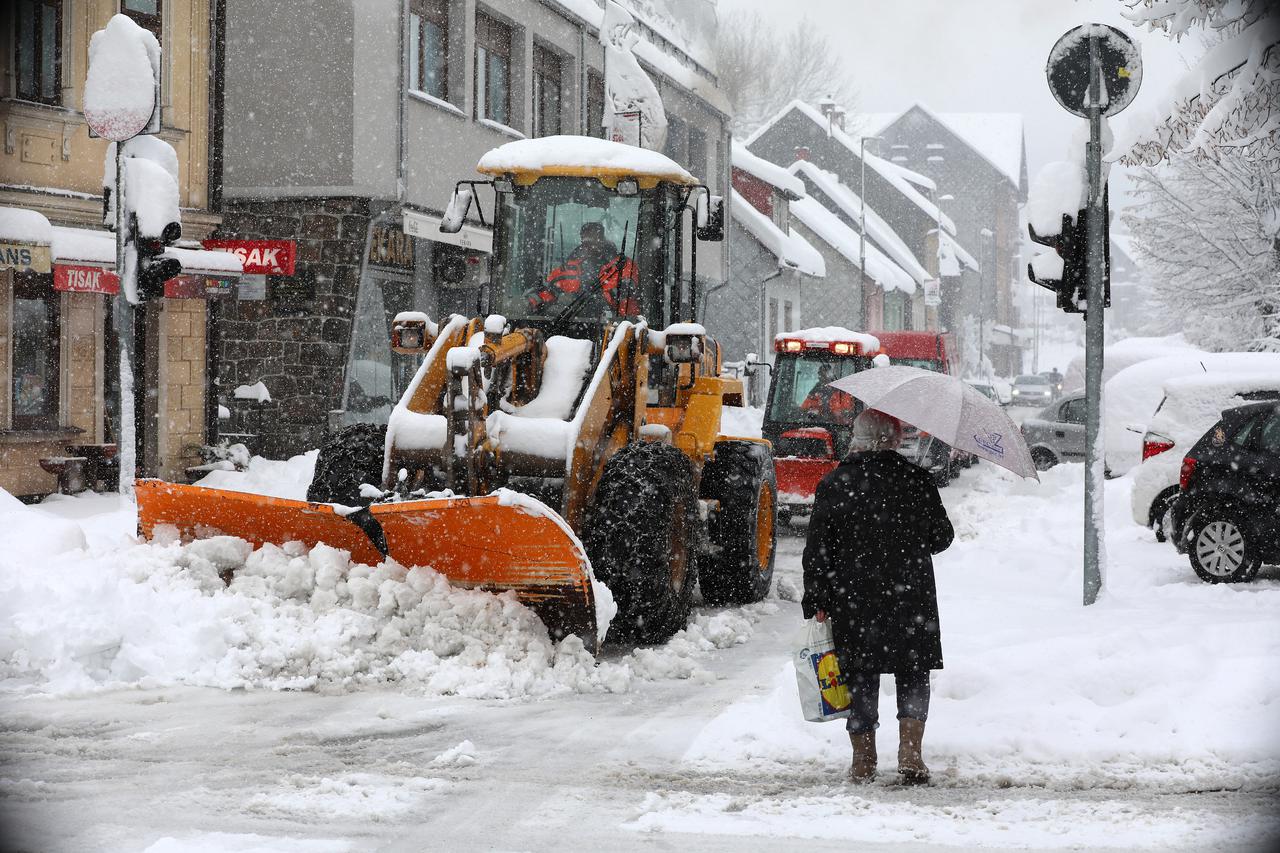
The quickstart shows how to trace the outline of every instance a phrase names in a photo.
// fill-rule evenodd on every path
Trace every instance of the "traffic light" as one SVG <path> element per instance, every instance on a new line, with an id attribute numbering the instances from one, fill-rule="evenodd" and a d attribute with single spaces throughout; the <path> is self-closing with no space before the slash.
<path id="1" fill-rule="evenodd" d="M 1028 276 L 1032 282 L 1055 292 L 1057 299 L 1057 307 L 1069 313 L 1084 313 L 1087 300 L 1088 231 L 1090 211 L 1088 207 L 1078 211 L 1074 219 L 1068 214 L 1062 214 L 1061 230 L 1056 235 L 1040 235 L 1029 222 L 1028 231 L 1032 241 L 1050 248 L 1053 252 L 1041 252 L 1028 265 Z M 1104 306 L 1110 307 L 1109 194 L 1109 188 L 1104 188 L 1103 201 L 1100 213 L 1103 217 L 1103 260 Z"/>
<path id="2" fill-rule="evenodd" d="M 181 233 L 181 227 L 176 223 L 170 223 L 164 229 L 159 239 L 138 238 L 136 242 L 137 254 L 137 290 L 140 301 L 163 298 L 164 294 L 164 282 L 182 273 L 181 262 L 176 259 L 162 257 L 166 245 L 178 239 Z"/>

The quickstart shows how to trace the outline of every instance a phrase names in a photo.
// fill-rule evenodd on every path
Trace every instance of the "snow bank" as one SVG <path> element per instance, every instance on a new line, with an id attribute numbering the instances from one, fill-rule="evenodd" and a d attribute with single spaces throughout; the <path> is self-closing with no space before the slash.
<path id="1" fill-rule="evenodd" d="M 1280 582 L 1274 573 L 1253 584 L 1208 586 L 1197 579 L 1183 558 L 1128 520 L 1128 479 L 1108 480 L 1105 503 L 1108 528 L 1106 589 L 1097 605 L 1081 607 L 1081 465 L 1065 465 L 1042 473 L 1039 485 L 987 465 L 975 470 L 962 504 L 946 495 L 958 541 L 935 559 L 946 669 L 935 672 L 926 753 L 938 785 L 1040 785 L 1059 790 L 1142 787 L 1161 791 L 1271 789 L 1280 771 L 1280 671 L 1273 664 L 1280 652 Z M 685 756 L 700 772 L 767 773 L 821 772 L 833 779 L 847 767 L 849 746 L 842 726 L 808 724 L 800 718 L 791 664 L 780 662 L 774 685 L 729 707 L 697 735 Z M 896 746 L 892 677 L 882 684 L 879 747 L 883 758 Z"/>
<path id="2" fill-rule="evenodd" d="M 454 587 L 432 569 L 352 564 L 347 553 L 321 544 L 310 550 L 298 543 L 256 549 L 240 539 L 223 536 L 184 545 L 170 538 L 142 545 L 126 535 L 86 548 L 82 522 L 48 516 L 46 510 L 12 505 L 11 499 L 0 505 L 4 523 L 0 525 L 0 693 L 34 691 L 68 695 L 106 688 L 182 685 L 234 688 L 353 690 L 386 683 L 419 695 L 452 695 L 481 699 L 538 697 L 567 692 L 624 692 L 644 681 L 660 679 L 713 679 L 702 663 L 708 652 L 747 642 L 759 617 L 776 611 L 773 603 L 696 614 L 667 644 L 596 661 L 575 637 L 553 644 L 540 620 L 510 593 L 500 595 Z M 597 589 L 602 620 L 611 617 L 611 595 Z M 119 534 L 132 529 L 133 515 L 113 518 Z M 44 521 L 61 536 L 29 536 Z M 241 486 L 264 465 L 255 460 Z M 278 487 L 282 477 L 258 473 Z M 215 471 L 208 479 L 235 474 Z"/>
<path id="3" fill-rule="evenodd" d="M 312 450 L 284 461 L 271 460 L 258 456 L 252 456 L 245 471 L 215 470 L 195 482 L 195 485 L 306 501 L 306 493 L 313 477 L 318 450 Z"/>
<path id="4" fill-rule="evenodd" d="M 1162 337 L 1133 337 L 1118 341 L 1105 347 L 1103 377 L 1104 383 L 1125 368 L 1144 360 L 1165 356 L 1188 355 L 1204 351 L 1187 342 L 1181 334 Z M 1064 373 L 1063 391 L 1067 393 L 1084 389 L 1085 353 L 1081 347 L 1069 363 Z"/>
<path id="5" fill-rule="evenodd" d="M 557 168 L 590 169 L 638 175 L 653 175 L 686 183 L 695 183 L 693 176 L 677 163 L 659 152 L 602 139 L 573 136 L 551 136 L 534 139 L 512 141 L 487 152 L 478 163 L 477 170 L 486 174 L 500 174 L 508 172 L 553 170 Z"/>

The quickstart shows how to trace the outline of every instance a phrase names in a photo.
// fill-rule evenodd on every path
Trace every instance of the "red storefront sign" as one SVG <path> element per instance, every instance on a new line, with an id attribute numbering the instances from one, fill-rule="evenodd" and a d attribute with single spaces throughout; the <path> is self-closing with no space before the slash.
<path id="1" fill-rule="evenodd" d="M 56 264 L 53 268 L 54 280 L 54 289 L 59 291 L 91 293 L 116 294 L 119 290 L 119 277 L 115 272 L 98 267 Z"/>
<path id="2" fill-rule="evenodd" d="M 209 239 L 201 242 L 205 249 L 229 251 L 239 257 L 243 264 L 243 272 L 249 274 L 294 275 L 297 244 L 293 241 L 279 240 L 235 240 Z"/>
<path id="3" fill-rule="evenodd" d="M 165 281 L 165 298 L 196 299 L 214 298 L 231 295 L 234 291 L 234 280 L 196 274 L 183 274 Z"/>

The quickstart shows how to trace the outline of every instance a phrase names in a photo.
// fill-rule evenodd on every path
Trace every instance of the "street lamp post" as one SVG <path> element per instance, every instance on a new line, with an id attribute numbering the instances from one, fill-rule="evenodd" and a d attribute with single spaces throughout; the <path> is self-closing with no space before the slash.
<path id="1" fill-rule="evenodd" d="M 994 276 L 995 254 L 994 232 L 984 227 L 979 233 L 984 240 L 984 243 L 989 241 L 991 245 L 990 260 L 985 251 L 982 255 L 984 268 L 980 271 L 979 280 L 979 373 L 985 380 L 989 379 L 986 368 L 985 349 L 986 297 L 986 283 L 988 268 Z M 989 262 L 990 268 L 986 267 Z"/>
<path id="2" fill-rule="evenodd" d="M 865 188 L 865 175 L 866 171 L 865 154 L 865 144 L 868 139 L 876 141 L 883 141 L 883 137 L 863 135 L 859 140 L 860 156 L 860 248 L 860 257 L 859 264 L 864 292 L 868 279 L 865 262 L 866 254 L 866 214 L 867 204 Z M 866 304 L 865 291 L 862 295 L 864 308 Z M 868 322 L 864 311 L 864 324 Z"/>

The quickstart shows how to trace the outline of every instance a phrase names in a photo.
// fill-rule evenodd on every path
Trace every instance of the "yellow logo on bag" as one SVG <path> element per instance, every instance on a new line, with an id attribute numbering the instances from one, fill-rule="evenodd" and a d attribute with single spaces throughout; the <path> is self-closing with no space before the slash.
<path id="1" fill-rule="evenodd" d="M 816 668 L 822 696 L 827 705 L 834 711 L 839 711 L 849 707 L 851 701 L 849 693 L 840 672 L 835 652 L 831 651 L 825 654 L 818 660 Z"/>

